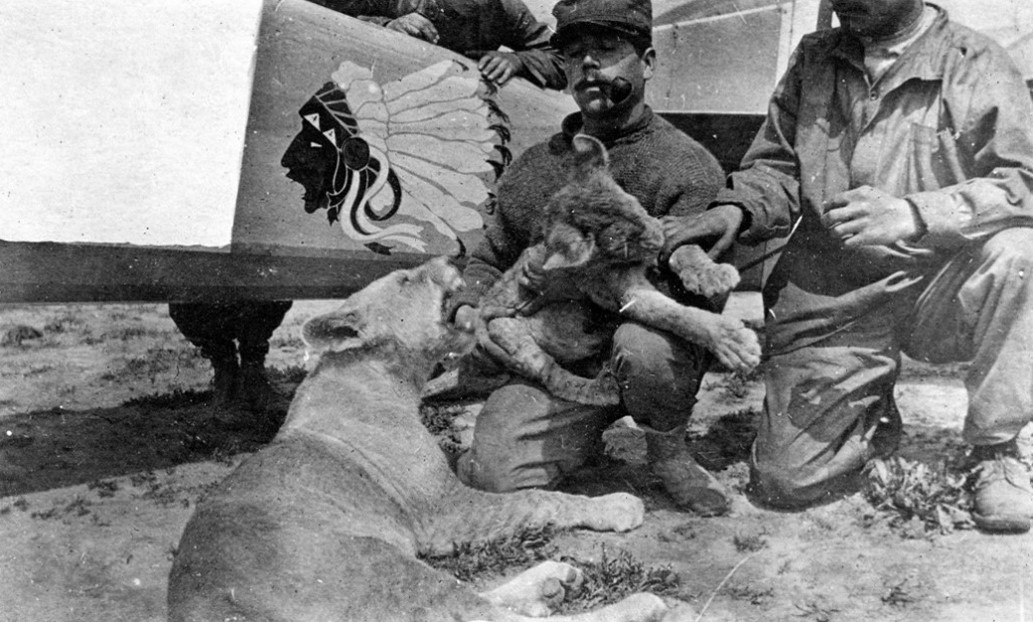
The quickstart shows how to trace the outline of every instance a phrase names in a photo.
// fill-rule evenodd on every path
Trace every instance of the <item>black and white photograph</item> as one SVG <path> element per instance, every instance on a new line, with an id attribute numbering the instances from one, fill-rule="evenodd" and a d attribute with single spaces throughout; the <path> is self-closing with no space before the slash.
<path id="1" fill-rule="evenodd" d="M 1012 0 L 3 0 L 0 14 L 0 622 L 872 622 L 1033 622 L 1033 2 Z"/>

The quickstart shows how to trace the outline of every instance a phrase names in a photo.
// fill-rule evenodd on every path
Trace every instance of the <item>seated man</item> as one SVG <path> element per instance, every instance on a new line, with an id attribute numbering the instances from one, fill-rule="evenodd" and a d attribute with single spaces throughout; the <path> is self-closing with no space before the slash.
<path id="1" fill-rule="evenodd" d="M 572 136 L 580 132 L 599 138 L 609 151 L 610 169 L 616 182 L 640 202 L 648 213 L 673 224 L 700 214 L 724 184 L 724 175 L 716 159 L 705 148 L 655 114 L 644 102 L 646 83 L 654 73 L 655 52 L 651 46 L 651 6 L 649 0 L 561 0 L 554 9 L 558 30 L 553 40 L 566 59 L 565 72 L 579 111 L 563 120 L 561 131 L 547 142 L 531 147 L 502 175 L 497 192 L 498 211 L 481 244 L 474 251 L 463 276 L 469 287 L 458 299 L 457 320 L 463 321 L 461 314 L 472 313 L 479 298 L 515 261 L 523 250 L 543 238 L 540 225 L 547 200 L 567 183 L 567 167 L 573 162 Z M 646 430 L 650 466 L 679 505 L 708 516 L 726 512 L 729 496 L 715 478 L 694 461 L 685 443 L 685 427 L 712 356 L 703 348 L 653 328 L 625 320 L 613 332 L 610 362 L 621 388 L 621 408 L 601 408 L 572 403 L 551 396 L 543 387 L 521 378 L 495 391 L 486 401 L 476 423 L 471 449 L 457 460 L 458 477 L 473 487 L 493 491 L 552 486 L 599 452 L 602 431 L 616 419 L 628 413 Z M 677 277 L 664 265 L 655 283 L 667 291 L 678 291 Z M 716 308 L 720 302 L 699 299 L 679 290 L 680 302 Z"/>
<path id="2" fill-rule="evenodd" d="M 1016 437 L 1033 415 L 1033 293 L 1029 284 L 1033 260 L 1033 104 L 1020 74 L 1003 49 L 974 31 L 949 21 L 945 11 L 920 0 L 832 1 L 842 27 L 804 36 L 771 100 L 766 123 L 715 205 L 669 242 L 719 240 L 712 252 L 726 248 L 738 234 L 747 243 L 785 234 L 794 220 L 802 219 L 765 285 L 767 349 L 765 409 L 751 458 L 751 492 L 762 503 L 789 508 L 805 507 L 852 488 L 866 462 L 896 449 L 902 422 L 892 399 L 902 353 L 928 362 L 971 361 L 966 383 L 970 400 L 964 431 L 975 461 L 974 518 L 982 528 L 994 531 L 1026 531 L 1033 518 L 1033 495 L 1028 472 L 1017 456 Z"/>
<path id="3" fill-rule="evenodd" d="M 538 22 L 521 0 L 311 0 L 323 6 L 427 41 L 474 59 L 485 78 L 501 86 L 517 75 L 540 87 L 561 90 L 566 86 L 562 62 L 549 40 L 550 32 L 546 25 Z M 510 48 L 511 52 L 498 51 L 503 46 Z"/>

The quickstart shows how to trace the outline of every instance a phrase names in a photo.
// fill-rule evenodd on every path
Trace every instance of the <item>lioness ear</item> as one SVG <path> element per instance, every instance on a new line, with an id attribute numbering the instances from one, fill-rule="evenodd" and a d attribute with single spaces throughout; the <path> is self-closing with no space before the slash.
<path id="1" fill-rule="evenodd" d="M 570 225 L 559 221 L 552 228 L 546 241 L 546 257 L 542 269 L 547 271 L 562 268 L 576 267 L 587 263 L 595 251 L 595 242 L 593 238 L 585 235 Z"/>
<path id="2" fill-rule="evenodd" d="M 310 319 L 303 325 L 302 336 L 311 351 L 320 352 L 329 350 L 338 351 L 361 345 L 359 337 L 359 329 L 362 323 L 360 314 L 355 309 L 340 310 Z"/>
<path id="3" fill-rule="evenodd" d="M 608 154 L 606 148 L 598 139 L 586 134 L 577 134 L 572 139 L 572 145 L 574 153 L 574 163 L 573 178 L 583 180 L 598 170 L 607 168 L 609 163 Z"/>

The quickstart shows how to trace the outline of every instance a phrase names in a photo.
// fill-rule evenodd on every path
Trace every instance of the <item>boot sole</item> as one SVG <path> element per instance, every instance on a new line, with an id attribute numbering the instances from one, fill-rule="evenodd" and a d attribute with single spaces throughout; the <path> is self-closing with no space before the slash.
<path id="1" fill-rule="evenodd" d="M 973 512 L 972 517 L 973 521 L 980 529 L 988 532 L 1003 533 L 1023 533 L 1030 530 L 1033 519 L 1026 516 L 1010 515 L 984 516 Z"/>

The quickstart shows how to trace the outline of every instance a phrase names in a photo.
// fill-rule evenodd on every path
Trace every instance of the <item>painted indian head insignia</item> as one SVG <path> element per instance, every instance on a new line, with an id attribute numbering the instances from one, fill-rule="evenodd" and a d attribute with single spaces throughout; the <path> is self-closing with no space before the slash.
<path id="1" fill-rule="evenodd" d="M 327 83 L 300 108 L 301 128 L 281 160 L 288 178 L 304 186 L 304 209 L 308 214 L 324 210 L 331 225 L 339 225 L 346 236 L 379 253 L 396 248 L 425 253 L 430 236 L 441 236 L 461 243 L 458 234 L 483 228 L 481 211 L 492 195 L 490 186 L 508 160 L 506 119 L 487 93 L 478 75 L 451 61 L 444 61 L 382 85 L 374 81 L 371 70 L 345 60 Z"/>

